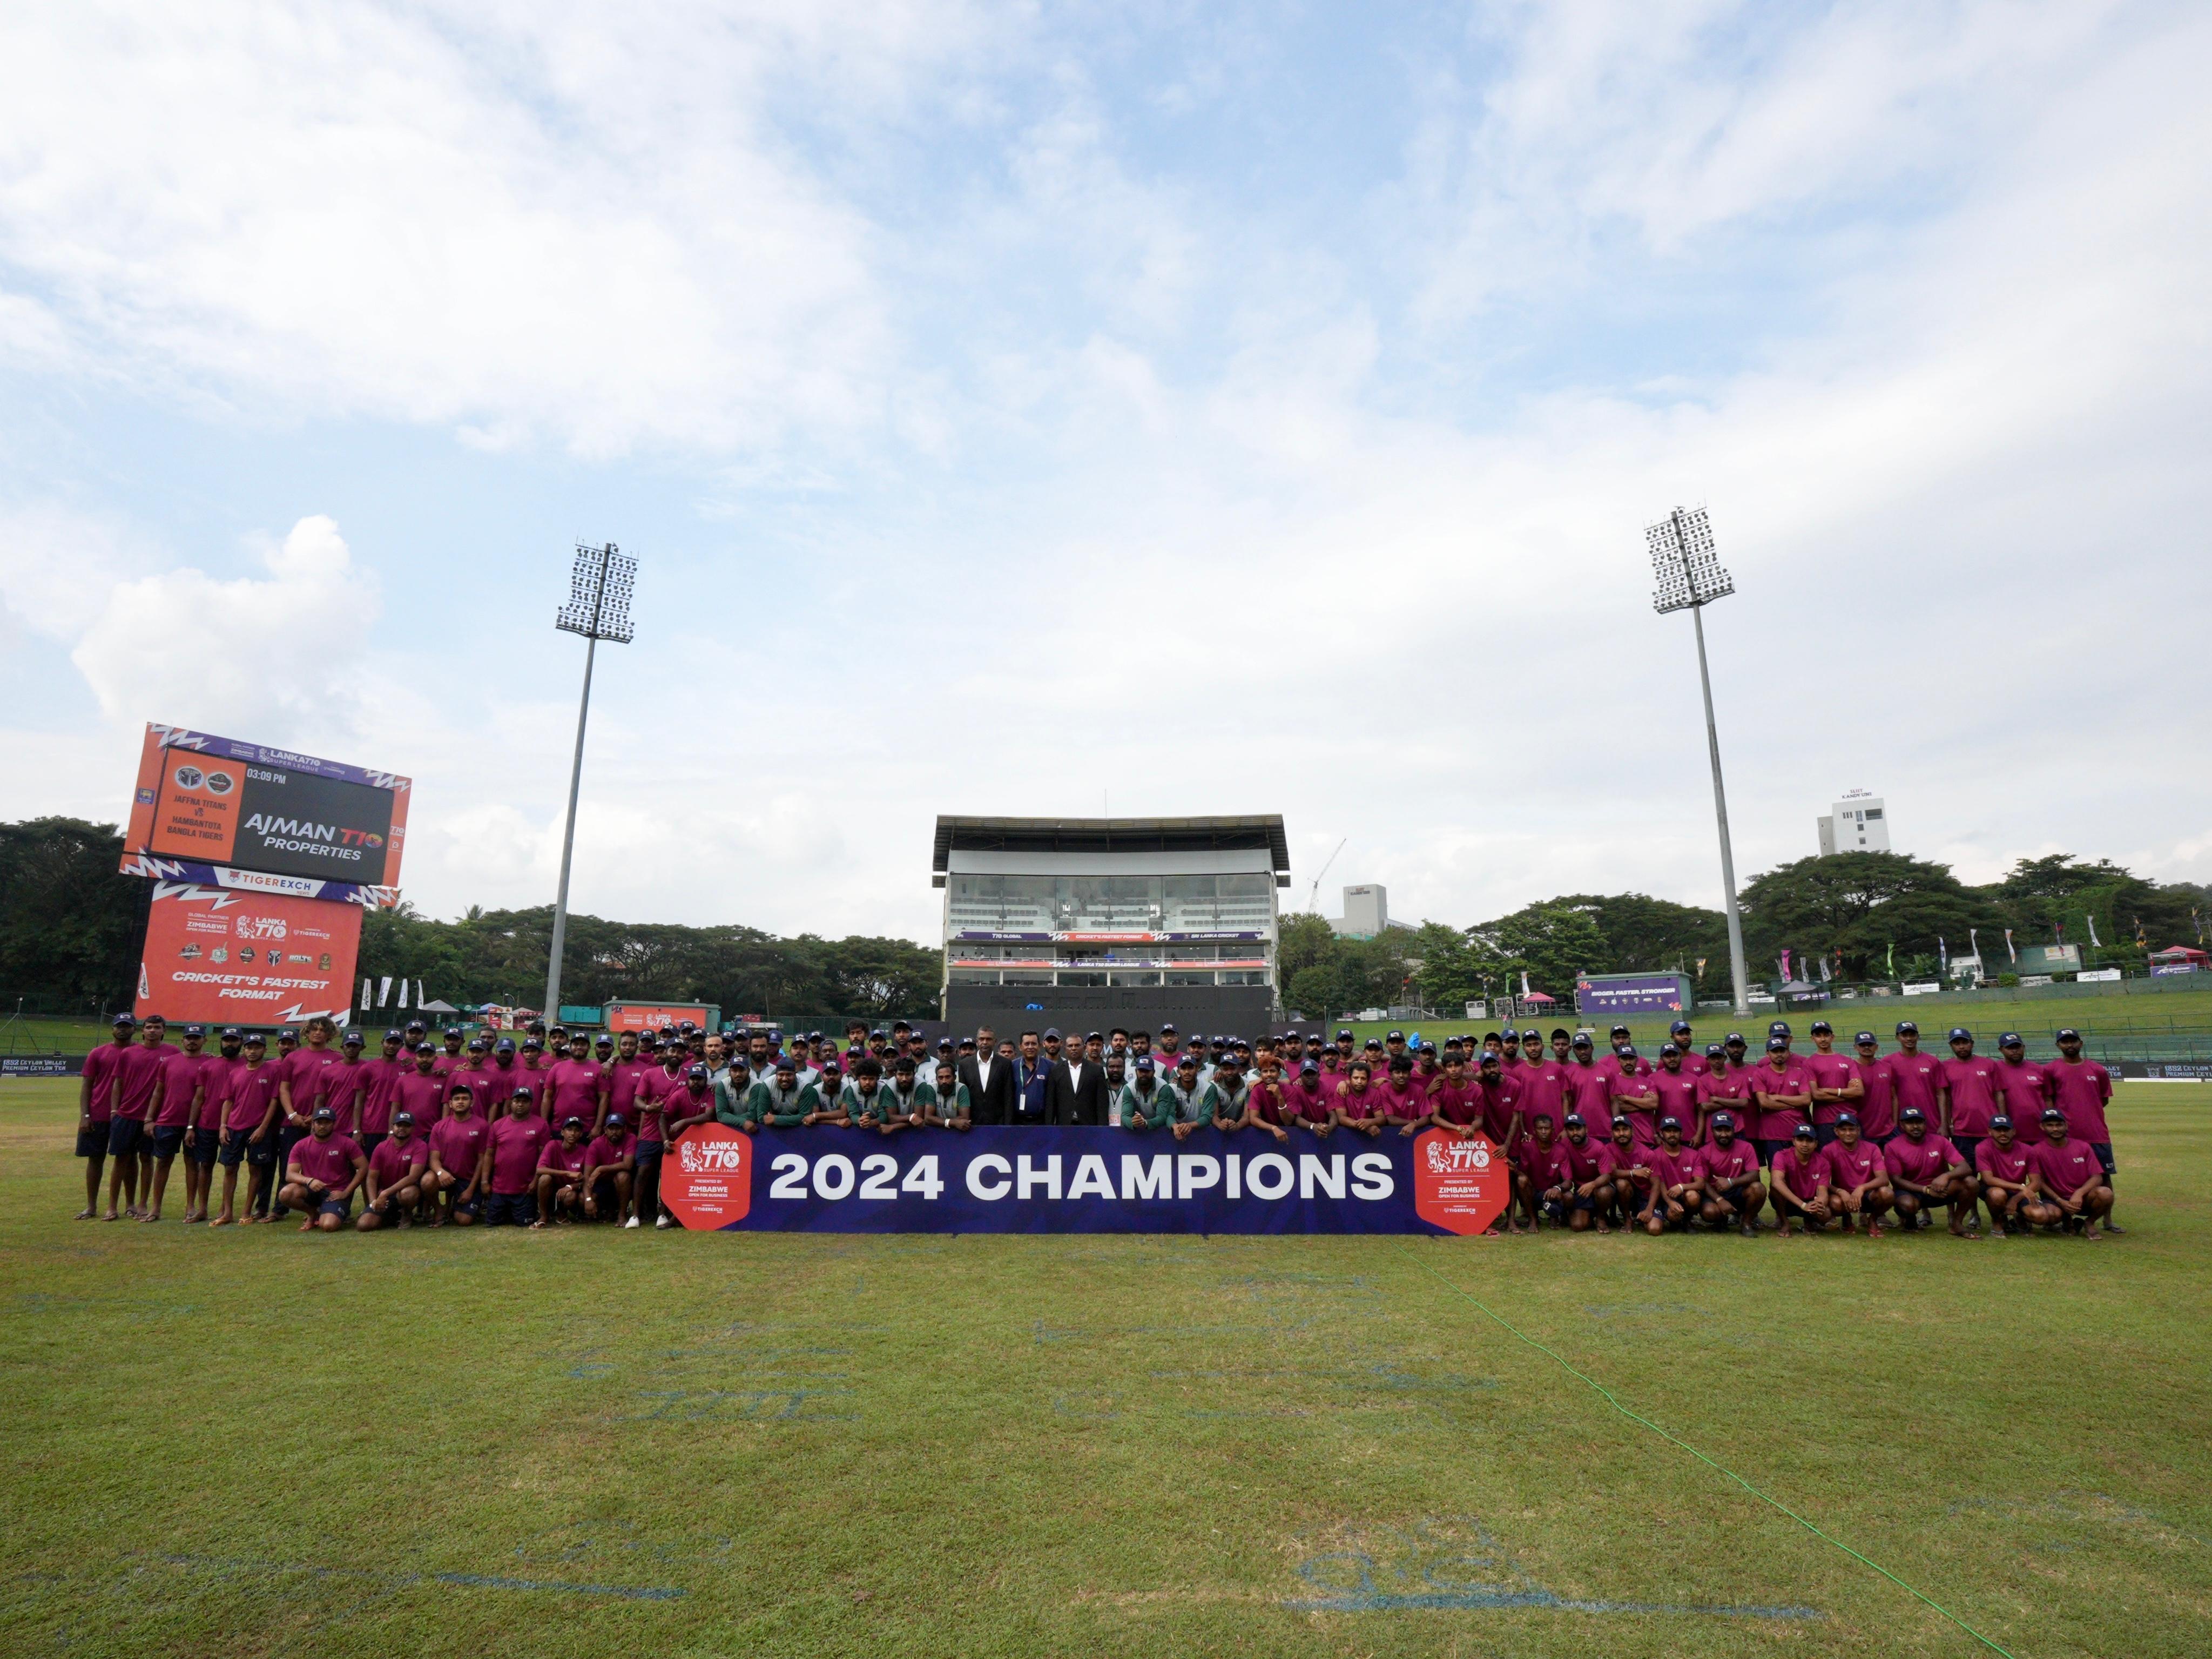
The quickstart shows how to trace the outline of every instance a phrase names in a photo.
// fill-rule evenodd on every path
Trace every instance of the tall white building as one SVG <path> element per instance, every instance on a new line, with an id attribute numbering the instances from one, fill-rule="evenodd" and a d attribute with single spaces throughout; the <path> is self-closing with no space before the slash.
<path id="1" fill-rule="evenodd" d="M 1817 819 L 1820 856 L 1827 856 L 1844 852 L 1887 852 L 1892 850 L 1888 821 L 1883 799 L 1856 788 L 1834 803 L 1831 813 Z"/>
<path id="2" fill-rule="evenodd" d="M 1343 917 L 1327 919 L 1332 930 L 1340 937 L 1355 939 L 1371 939 L 1389 930 L 1413 931 L 1408 923 L 1391 920 L 1388 912 L 1386 887 L 1379 884 L 1363 884 L 1342 888 Z"/>

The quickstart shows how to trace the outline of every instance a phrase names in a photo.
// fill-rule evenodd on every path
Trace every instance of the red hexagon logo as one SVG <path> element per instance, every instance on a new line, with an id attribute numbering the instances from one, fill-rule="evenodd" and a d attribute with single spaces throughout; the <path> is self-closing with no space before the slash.
<path id="1" fill-rule="evenodd" d="M 1416 1139 L 1412 1155 L 1416 1212 L 1422 1219 L 1446 1231 L 1462 1236 L 1484 1232 L 1505 1212 L 1511 1195 L 1511 1170 L 1504 1157 L 1480 1133 L 1466 1139 L 1432 1128 Z"/>
<path id="2" fill-rule="evenodd" d="M 734 1225 L 749 1213 L 753 1151 L 750 1137 L 724 1124 L 708 1122 L 689 1128 L 665 1151 L 660 1165 L 659 1188 L 661 1200 L 687 1230 L 714 1231 Z"/>

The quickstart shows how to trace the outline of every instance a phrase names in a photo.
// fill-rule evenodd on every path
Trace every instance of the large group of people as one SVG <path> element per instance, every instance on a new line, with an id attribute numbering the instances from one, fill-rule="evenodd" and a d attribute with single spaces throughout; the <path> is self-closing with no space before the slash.
<path id="1" fill-rule="evenodd" d="M 185 1163 L 184 1219 L 220 1227 L 299 1218 L 302 1231 L 441 1225 L 676 1224 L 659 1196 L 661 1158 L 684 1130 L 700 1123 L 884 1135 L 988 1125 L 1084 1125 L 1182 1139 L 1200 1127 L 1272 1137 L 1481 1135 L 1504 1155 L 1512 1188 L 1501 1231 L 1830 1230 L 1881 1237 L 1883 1223 L 1923 1230 L 1943 1211 L 1951 1234 L 1996 1239 L 2042 1228 L 2094 1238 L 2114 1231 L 2110 1073 L 2062 1030 L 2055 1058 L 2031 1059 L 2013 1031 L 1985 1056 L 1964 1027 L 1950 1030 L 1946 1054 L 1923 1049 L 1916 1024 L 1899 1021 L 1890 1053 L 1866 1030 L 1842 1049 L 1828 1021 L 1814 1021 L 1804 1052 L 1787 1021 L 1773 1021 L 1758 1055 L 1739 1032 L 1699 1048 L 1686 1020 L 1647 1059 L 1617 1025 L 1601 1056 L 1593 1031 L 1508 1030 L 1433 1041 L 1289 1031 L 1255 1039 L 1121 1030 L 1064 1036 L 1055 1029 L 929 1040 L 915 1026 L 852 1024 L 843 1036 L 757 1028 L 738 1037 L 684 1025 L 615 1036 L 533 1025 L 520 1035 L 392 1028 L 371 1056 L 362 1034 L 321 1019 L 265 1035 L 185 1025 L 173 1044 L 164 1020 L 123 1016 L 82 1068 L 77 1151 L 86 1165 L 85 1219 L 160 1221 L 174 1164 Z"/>

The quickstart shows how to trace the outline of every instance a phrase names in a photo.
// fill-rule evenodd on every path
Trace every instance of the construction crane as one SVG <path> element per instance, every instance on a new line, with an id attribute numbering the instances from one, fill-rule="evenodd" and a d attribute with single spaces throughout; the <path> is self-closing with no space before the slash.
<path id="1" fill-rule="evenodd" d="M 1348 836 L 1342 839 L 1317 872 L 1310 892 L 1309 912 L 1318 915 L 1318 890 L 1322 879 L 1348 841 Z"/>

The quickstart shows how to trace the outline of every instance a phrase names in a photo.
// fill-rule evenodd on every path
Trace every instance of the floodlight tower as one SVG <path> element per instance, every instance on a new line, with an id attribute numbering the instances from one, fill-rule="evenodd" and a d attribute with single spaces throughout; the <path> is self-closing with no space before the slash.
<path id="1" fill-rule="evenodd" d="M 556 613 L 556 629 L 583 635 L 588 641 L 546 979 L 544 1017 L 549 1024 L 559 1023 L 559 1002 L 574 839 L 596 645 L 601 641 L 628 644 L 635 635 L 628 611 L 637 564 L 634 557 L 622 554 L 611 541 L 600 548 L 577 544 L 568 602 Z"/>
<path id="2" fill-rule="evenodd" d="M 1703 507 L 1689 511 L 1678 507 L 1665 519 L 1646 528 L 1656 582 L 1654 607 L 1660 615 L 1686 608 L 1692 612 L 1713 782 L 1731 963 L 1734 1010 L 1738 1016 L 1748 1015 L 1747 965 L 1710 678 L 1702 624 L 1702 606 L 1734 592 L 1732 578 L 1718 563 L 1707 514 Z"/>

